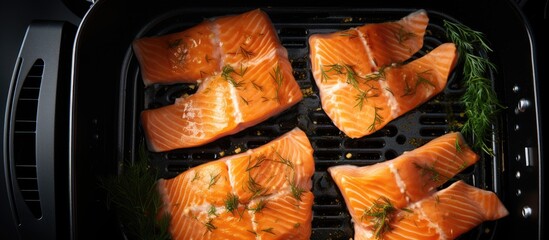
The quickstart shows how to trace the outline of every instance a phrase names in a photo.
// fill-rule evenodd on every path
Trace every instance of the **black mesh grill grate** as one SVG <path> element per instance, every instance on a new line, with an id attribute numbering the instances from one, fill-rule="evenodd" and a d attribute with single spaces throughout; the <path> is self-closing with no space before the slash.
<path id="1" fill-rule="evenodd" d="M 337 129 L 321 108 L 318 93 L 310 68 L 308 45 L 308 38 L 311 34 L 337 31 L 369 23 L 397 20 L 415 10 L 367 9 L 315 9 L 293 10 L 272 8 L 264 9 L 270 16 L 278 32 L 282 44 L 287 48 L 294 71 L 294 75 L 305 95 L 303 101 L 279 115 L 259 124 L 201 147 L 174 150 L 166 153 L 150 153 L 153 165 L 159 169 L 162 177 L 172 177 L 194 166 L 263 145 L 297 126 L 306 132 L 313 147 L 316 171 L 313 177 L 313 192 L 315 196 L 312 239 L 350 239 L 354 235 L 352 223 L 341 194 L 326 170 L 331 166 L 344 164 L 369 165 L 392 159 L 429 141 L 452 130 L 452 126 L 465 122 L 464 107 L 458 100 L 462 93 L 459 74 L 451 74 L 446 90 L 430 101 L 395 120 L 374 134 L 358 139 L 350 139 Z M 143 36 L 159 35 L 182 30 L 199 23 L 203 18 L 243 12 L 250 9 L 180 9 L 156 19 L 142 31 Z M 184 94 L 192 94 L 197 86 L 181 84 L 143 88 L 136 59 L 131 59 L 132 63 L 128 73 L 129 81 L 135 83 L 138 95 L 135 99 L 143 98 L 142 107 L 153 108 L 173 103 L 175 99 Z M 447 40 L 441 22 L 449 17 L 436 12 L 429 12 L 430 21 L 425 38 L 424 46 L 413 58 L 419 57 Z M 488 190 L 492 175 L 491 166 L 483 164 L 470 167 L 456 177 Z M 463 239 L 485 239 L 490 238 L 494 224 L 485 223 L 461 237 Z M 460 72 L 462 66 L 458 65 L 454 72 Z M 134 111 L 138 113 L 144 109 L 139 108 Z"/>

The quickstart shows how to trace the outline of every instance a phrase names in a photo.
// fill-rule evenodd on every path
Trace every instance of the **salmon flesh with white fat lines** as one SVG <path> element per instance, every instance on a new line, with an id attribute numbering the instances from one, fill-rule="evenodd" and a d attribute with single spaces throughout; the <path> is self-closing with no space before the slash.
<path id="1" fill-rule="evenodd" d="M 312 71 L 315 82 L 318 87 L 323 109 L 337 127 L 348 136 L 352 138 L 359 138 L 370 134 L 384 127 L 387 123 L 413 109 L 438 94 L 445 88 L 449 74 L 455 65 L 457 57 L 455 45 L 451 43 L 445 43 L 433 49 L 423 57 L 404 63 L 422 48 L 424 35 L 429 21 L 426 10 L 418 10 L 397 21 L 367 24 L 358 27 L 331 33 L 313 34 L 309 39 L 310 56 Z"/>
<path id="2" fill-rule="evenodd" d="M 436 138 L 422 146 L 391 160 L 364 167 L 349 165 L 334 166 L 327 169 L 341 192 L 354 223 L 355 239 L 452 239 L 476 226 L 486 220 L 495 220 L 506 216 L 506 209 L 495 195 L 486 199 L 482 197 L 472 197 L 485 194 L 471 186 L 454 200 L 448 200 L 450 192 L 459 190 L 444 190 L 437 193 L 437 189 L 450 180 L 457 174 L 478 161 L 479 156 L 471 150 L 459 132 L 451 132 Z M 444 200 L 444 204 L 439 206 L 433 206 L 433 199 Z M 471 197 L 467 202 L 461 200 L 469 197 L 469 192 Z M 445 219 L 451 215 L 453 219 Z M 381 214 L 386 217 L 380 219 Z"/>
<path id="3" fill-rule="evenodd" d="M 133 48 L 141 68 L 141 74 L 146 86 L 153 84 L 169 84 L 179 82 L 200 83 L 196 93 L 176 99 L 174 104 L 154 109 L 143 110 L 141 120 L 147 139 L 149 150 L 157 152 L 199 146 L 238 132 L 280 113 L 302 100 L 303 95 L 294 77 L 287 51 L 281 44 L 276 32 L 267 14 L 259 9 L 240 14 L 209 19 L 185 31 L 162 36 L 141 38 L 134 41 Z"/>
<path id="4" fill-rule="evenodd" d="M 311 233 L 312 209 L 314 197 L 311 191 L 312 183 L 311 179 L 315 169 L 312 146 L 304 132 L 296 128 L 264 145 L 246 152 L 206 163 L 190 169 L 171 179 L 158 180 L 158 187 L 164 203 L 163 210 L 171 216 L 169 229 L 173 239 L 249 239 L 257 240 L 278 239 L 282 240 L 291 239 L 309 240 Z"/>

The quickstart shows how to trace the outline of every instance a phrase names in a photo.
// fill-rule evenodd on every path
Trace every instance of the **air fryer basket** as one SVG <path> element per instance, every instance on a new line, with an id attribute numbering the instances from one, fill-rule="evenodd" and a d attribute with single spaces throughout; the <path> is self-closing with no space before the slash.
<path id="1" fill-rule="evenodd" d="M 461 80 L 462 65 L 458 63 L 444 91 L 428 102 L 393 121 L 372 135 L 352 140 L 336 128 L 321 108 L 318 91 L 310 70 L 308 38 L 311 34 L 337 31 L 364 24 L 397 20 L 420 8 L 426 9 L 430 19 L 423 48 L 413 58 L 421 56 L 443 42 L 448 42 L 442 24 L 443 20 L 461 22 L 486 33 L 495 53 L 486 53 L 497 66 L 499 71 L 489 73 L 500 101 L 504 107 L 493 124 L 494 156 L 483 154 L 477 164 L 466 169 L 455 177 L 478 187 L 496 192 L 510 211 L 510 215 L 502 220 L 486 222 L 466 233 L 459 239 L 496 239 L 503 236 L 519 236 L 529 239 L 540 237 L 539 203 L 540 199 L 539 153 L 538 144 L 536 80 L 531 62 L 516 63 L 514 58 L 530 60 L 526 55 L 532 51 L 527 35 L 529 29 L 511 3 L 499 7 L 498 13 L 488 13 L 484 20 L 474 14 L 479 10 L 468 12 L 436 6 L 415 5 L 362 7 L 324 7 L 250 6 L 209 8 L 176 4 L 163 6 L 136 6 L 130 11 L 122 10 L 123 6 L 115 5 L 108 10 L 107 16 L 124 13 L 127 18 L 121 23 L 108 23 L 106 20 L 80 34 L 93 36 L 100 33 L 100 26 L 109 26 L 102 30 L 113 34 L 122 26 L 132 26 L 122 30 L 123 39 L 115 42 L 109 40 L 94 42 L 81 36 L 78 45 L 85 52 L 92 52 L 89 46 L 99 45 L 111 50 L 122 46 L 126 52 L 106 62 L 121 61 L 103 72 L 119 74 L 121 80 L 110 79 L 116 87 L 105 92 L 105 98 L 98 103 L 111 104 L 109 100 L 116 102 L 117 111 L 105 113 L 99 111 L 85 112 L 79 106 L 92 106 L 87 102 L 80 99 L 75 119 L 81 123 L 76 129 L 88 137 L 84 141 L 74 137 L 75 147 L 83 152 L 74 153 L 73 159 L 87 159 L 74 169 L 77 174 L 92 168 L 95 175 L 110 175 L 123 171 L 123 162 L 136 160 L 139 146 L 145 139 L 140 123 L 141 110 L 172 104 L 182 94 L 191 94 L 197 89 L 188 84 L 156 85 L 145 88 L 139 70 L 139 65 L 131 48 L 131 40 L 146 36 L 160 35 L 180 31 L 199 23 L 205 18 L 240 13 L 260 7 L 269 15 L 290 58 L 296 79 L 305 95 L 304 100 L 280 114 L 231 136 L 225 137 L 203 146 L 160 153 L 148 152 L 152 166 L 159 170 L 161 177 L 170 178 L 194 166 L 263 145 L 295 127 L 299 127 L 306 132 L 314 149 L 315 171 L 312 190 L 315 197 L 313 208 L 312 239 L 350 239 L 354 235 L 352 221 L 340 192 L 327 172 L 327 167 L 344 164 L 370 165 L 392 159 L 454 129 L 456 125 L 465 121 L 464 106 L 459 100 L 464 90 Z M 92 71 L 105 64 L 76 59 L 76 91 L 85 97 L 84 87 L 101 89 L 83 81 L 97 75 Z M 89 222 L 85 216 L 104 216 L 81 208 L 89 205 L 98 206 L 97 201 L 81 200 L 74 203 L 75 212 L 73 222 L 80 233 L 91 231 L 79 224 Z M 489 23 L 507 13 L 515 17 L 505 19 L 511 28 L 516 29 L 514 39 L 504 41 L 498 38 L 504 35 L 490 30 Z M 90 197 L 100 200 L 103 195 L 95 195 L 76 188 L 75 199 Z M 104 15 L 109 3 L 104 3 L 91 10 L 89 19 L 101 10 Z M 508 65 L 528 73 L 518 78 L 516 72 L 509 70 Z M 93 186 L 75 175 L 76 185 Z M 508 226 L 521 227 L 521 235 L 510 230 Z M 107 56 L 108 49 L 93 54 Z M 109 133 L 118 137 L 113 140 L 108 139 Z M 116 220 L 110 219 L 107 224 L 116 225 Z M 113 217 L 110 211 L 104 215 Z M 96 67 L 85 66 L 84 62 Z M 84 156 L 87 151 L 92 156 Z"/>

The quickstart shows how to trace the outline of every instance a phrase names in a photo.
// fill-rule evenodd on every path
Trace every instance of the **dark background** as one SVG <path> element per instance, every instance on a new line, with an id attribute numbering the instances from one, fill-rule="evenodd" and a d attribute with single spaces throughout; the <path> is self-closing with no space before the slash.
<path id="1" fill-rule="evenodd" d="M 6 101 L 13 70 L 19 51 L 20 45 L 23 40 L 27 26 L 35 19 L 60 20 L 67 21 L 77 26 L 81 18 L 77 15 L 82 15 L 89 4 L 85 0 L 68 2 L 60 0 L 1 0 L 0 12 L 0 126 L 3 132 Z M 549 40 L 546 36 L 549 32 L 548 17 L 548 0 L 515 0 L 518 6 L 522 9 L 529 23 L 533 33 L 533 39 L 536 51 L 535 59 L 537 65 L 539 88 L 540 110 L 541 119 L 546 119 L 549 114 L 547 109 L 549 104 L 545 103 L 549 96 L 544 94 L 544 89 L 548 88 L 549 76 L 549 67 L 547 51 Z M 5 222 L 8 218 L 0 217 L 0 237 L 12 235 L 15 227 L 13 222 Z M 6 186 L 0 183 L 0 202 L 6 202 L 5 196 Z M 547 138 L 549 125 L 542 127 L 542 141 Z M 4 214 L 8 212 L 7 207 L 0 205 L 0 214 Z M 501 28 L 501 31 L 506 31 L 504 26 L 494 26 L 494 28 Z M 4 173 L 0 171 L 0 177 L 4 178 Z M 3 137 L 0 142 L 3 146 Z M 545 186 L 543 192 L 547 193 Z M 3 151 L 0 156 L 3 158 Z M 510 32 L 507 34 L 514 34 Z"/>

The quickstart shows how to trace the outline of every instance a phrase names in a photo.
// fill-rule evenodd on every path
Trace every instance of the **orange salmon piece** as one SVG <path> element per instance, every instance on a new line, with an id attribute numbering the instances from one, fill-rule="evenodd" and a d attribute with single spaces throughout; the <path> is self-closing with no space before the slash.
<path id="1" fill-rule="evenodd" d="M 214 32 L 214 24 L 211 20 L 207 20 L 195 26 L 184 31 L 161 36 L 146 37 L 138 39 L 133 42 L 133 46 L 134 52 L 140 64 L 140 69 L 143 80 L 146 86 L 156 83 L 168 84 L 180 82 L 186 82 L 193 83 L 200 79 L 218 74 L 220 70 L 221 59 L 217 46 L 219 42 Z"/>
<path id="2" fill-rule="evenodd" d="M 263 61 L 266 56 L 279 49 L 284 49 L 280 43 L 278 36 L 274 28 L 268 15 L 262 11 L 257 9 L 235 16 L 226 16 L 220 17 L 214 20 L 219 30 L 220 52 L 222 52 L 223 65 L 231 65 L 254 61 Z"/>
<path id="3" fill-rule="evenodd" d="M 362 228 L 355 235 L 355 239 L 385 239 L 389 240 L 410 239 L 437 239 L 454 239 L 467 232 L 483 222 L 497 220 L 508 215 L 508 211 L 495 193 L 472 186 L 460 180 L 452 184 L 448 187 L 433 194 L 415 203 L 411 204 L 404 210 L 400 209 L 396 209 L 392 219 L 389 223 L 391 228 L 389 231 L 375 233 L 372 229 Z M 365 217 L 364 221 L 370 221 L 371 219 Z"/>
<path id="4" fill-rule="evenodd" d="M 377 70 L 381 67 L 394 63 L 398 63 L 406 60 L 422 48 L 424 36 L 429 19 L 425 10 L 418 10 L 408 15 L 397 21 L 364 25 L 356 28 L 357 31 L 366 44 L 366 50 L 370 55 L 370 60 Z"/>
<path id="5" fill-rule="evenodd" d="M 304 132 L 296 128 L 263 146 L 194 167 L 171 179 L 162 179 L 158 181 L 158 186 L 163 202 L 163 210 L 171 216 L 169 229 L 174 239 L 309 239 L 311 234 L 312 208 L 314 197 L 311 191 L 312 185 L 311 178 L 315 171 L 312 146 Z"/>
<path id="6" fill-rule="evenodd" d="M 360 167 L 349 165 L 334 166 L 327 169 L 343 195 L 348 209 L 355 223 L 355 231 L 360 232 L 357 228 L 371 229 L 371 223 L 367 221 L 361 221 L 366 211 L 382 199 L 387 199 L 396 208 L 404 208 L 410 204 L 425 198 L 434 193 L 437 188 L 449 180 L 464 169 L 478 162 L 479 156 L 471 150 L 459 132 L 451 132 L 432 140 L 420 147 L 391 160 L 368 166 Z"/>
<path id="7" fill-rule="evenodd" d="M 263 121 L 282 112 L 302 100 L 303 96 L 299 86 L 294 78 L 286 49 L 280 44 L 274 28 L 266 14 L 258 9 L 238 15 L 227 16 L 211 19 L 209 23 L 213 29 L 214 39 L 218 39 L 219 43 L 211 53 L 199 55 L 216 56 L 218 69 L 214 71 L 208 71 L 216 74 L 207 74 L 194 78 L 195 82 L 202 81 L 196 93 L 178 98 L 174 104 L 155 109 L 144 110 L 141 115 L 141 122 L 146 134 L 149 150 L 159 152 L 204 145 L 225 136 L 233 134 Z M 142 66 L 146 66 L 146 62 L 141 62 Z M 193 27 L 187 31 L 195 31 Z M 202 62 L 203 65 L 211 62 Z"/>
<path id="8" fill-rule="evenodd" d="M 439 46 L 423 57 L 402 65 L 402 62 L 413 56 L 423 45 L 423 39 L 428 22 L 428 16 L 424 10 L 419 10 L 398 21 L 363 25 L 359 27 L 333 33 L 312 35 L 309 39 L 310 53 L 313 76 L 319 89 L 319 93 L 323 109 L 337 127 L 348 136 L 352 138 L 359 138 L 373 133 L 382 128 L 388 123 L 425 102 L 439 93 L 444 89 L 449 75 L 455 64 L 457 56 L 454 45 L 450 43 Z"/>
<path id="9" fill-rule="evenodd" d="M 141 122 L 145 132 L 149 150 L 158 152 L 171 150 L 178 148 L 202 145 L 235 131 L 237 124 L 234 114 L 238 111 L 233 101 L 229 101 L 226 94 L 230 94 L 233 87 L 221 76 L 210 78 L 200 86 L 196 93 L 189 96 L 180 98 L 172 105 L 165 106 L 160 108 L 144 110 L 141 114 Z"/>

